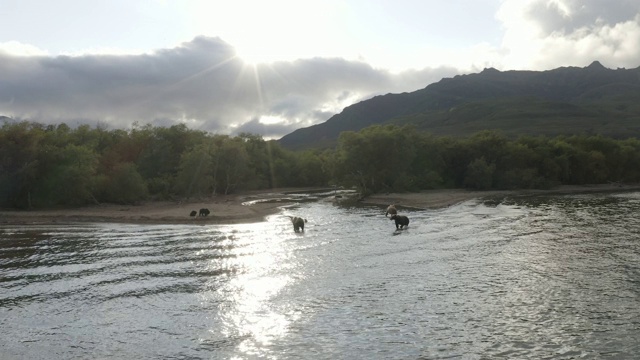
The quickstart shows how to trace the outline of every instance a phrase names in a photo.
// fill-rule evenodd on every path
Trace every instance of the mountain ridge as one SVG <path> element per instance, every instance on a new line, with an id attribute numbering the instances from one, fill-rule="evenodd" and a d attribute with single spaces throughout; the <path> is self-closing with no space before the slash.
<path id="1" fill-rule="evenodd" d="M 445 78 L 413 92 L 379 95 L 349 106 L 323 123 L 296 130 L 278 140 L 280 144 L 289 149 L 321 148 L 334 146 L 340 133 L 344 131 L 357 131 L 368 126 L 380 124 L 414 125 L 417 129 L 440 135 L 464 136 L 480 130 L 500 130 L 510 135 L 569 135 L 579 133 L 600 133 L 611 137 L 640 136 L 640 67 L 632 69 L 608 69 L 595 60 L 587 67 L 562 67 L 544 71 L 518 70 L 500 71 L 489 67 L 480 72 Z"/>

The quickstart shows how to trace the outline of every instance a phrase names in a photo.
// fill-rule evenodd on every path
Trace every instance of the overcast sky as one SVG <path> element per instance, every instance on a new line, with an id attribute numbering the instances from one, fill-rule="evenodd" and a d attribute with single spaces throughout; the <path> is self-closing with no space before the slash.
<path id="1" fill-rule="evenodd" d="M 323 122 L 347 106 L 375 95 L 415 91 L 445 77 L 476 72 L 488 67 L 504 70 L 546 70 L 564 66 L 584 67 L 597 60 L 610 69 L 640 67 L 640 0 L 623 0 L 253 0 L 0 0 L 0 115 L 45 123 L 89 124 L 128 129 L 135 122 L 163 127 L 182 122 L 191 128 L 223 134 L 253 133 L 276 139 L 296 129 Z"/>

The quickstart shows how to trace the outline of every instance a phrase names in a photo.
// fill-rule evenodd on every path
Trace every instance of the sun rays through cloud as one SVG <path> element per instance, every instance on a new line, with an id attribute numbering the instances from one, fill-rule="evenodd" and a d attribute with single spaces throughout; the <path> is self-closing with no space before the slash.
<path id="1" fill-rule="evenodd" d="M 267 138 L 278 138 L 300 128 L 324 122 L 348 106 L 377 95 L 415 91 L 441 79 L 493 67 L 499 70 L 547 70 L 562 66 L 586 66 L 596 60 L 608 68 L 640 66 L 640 3 L 633 0 L 606 2 L 598 0 L 464 0 L 448 2 L 404 0 L 371 2 L 367 0 L 307 2 L 289 0 L 224 2 L 220 0 L 146 0 L 134 3 L 123 0 L 91 5 L 81 1 L 43 2 L 31 0 L 4 0 L 2 10 L 4 30 L 0 29 L 0 116 L 46 123 L 103 124 L 124 129 L 135 122 L 166 126 L 181 123 L 210 132 L 235 135 L 241 132 L 257 133 Z M 117 17 L 119 26 L 112 26 Z"/>

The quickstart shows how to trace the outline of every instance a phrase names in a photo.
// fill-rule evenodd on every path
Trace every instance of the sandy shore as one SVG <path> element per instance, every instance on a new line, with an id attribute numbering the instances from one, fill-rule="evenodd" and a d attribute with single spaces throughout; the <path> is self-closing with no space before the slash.
<path id="1" fill-rule="evenodd" d="M 30 211 L 0 210 L 0 225 L 60 224 L 84 222 L 133 223 L 144 224 L 191 224 L 195 225 L 249 223 L 262 221 L 268 216 L 282 212 L 284 207 L 297 203 L 300 199 L 290 195 L 295 192 L 304 193 L 315 189 L 280 189 L 249 192 L 235 195 L 219 196 L 204 200 L 179 202 L 152 202 L 135 205 L 124 205 L 104 204 L 71 209 L 61 209 Z M 459 189 L 433 190 L 416 193 L 402 193 L 378 194 L 368 197 L 361 201 L 362 204 L 374 206 L 386 206 L 393 203 L 401 207 L 421 209 L 440 208 L 477 198 L 508 196 L 522 196 L 538 194 L 564 194 L 589 192 L 640 191 L 640 184 L 627 185 L 564 186 L 551 190 L 495 191 L 470 191 Z M 205 217 L 190 217 L 190 211 L 208 208 L 212 214 Z M 333 195 L 326 198 L 333 199 Z"/>
<path id="2" fill-rule="evenodd" d="M 295 203 L 295 197 L 289 196 L 289 192 L 295 189 L 283 189 L 281 190 L 266 190 L 233 195 L 222 195 L 200 200 L 179 202 L 163 201 L 148 202 L 135 205 L 102 204 L 77 208 L 24 211 L 0 209 L 0 225 L 7 224 L 62 224 L 83 222 L 155 224 L 191 224 L 195 225 L 249 223 L 263 221 L 267 216 L 281 212 L 283 207 Z M 197 211 L 202 208 L 210 209 L 210 213 L 207 217 L 189 216 L 192 211 Z"/>

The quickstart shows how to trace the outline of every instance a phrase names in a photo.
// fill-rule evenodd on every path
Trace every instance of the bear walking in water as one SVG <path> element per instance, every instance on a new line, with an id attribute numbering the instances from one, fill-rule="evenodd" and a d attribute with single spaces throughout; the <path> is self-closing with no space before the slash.
<path id="1" fill-rule="evenodd" d="M 409 219 L 407 216 L 399 215 L 395 214 L 390 217 L 390 220 L 395 220 L 396 229 L 403 229 L 404 227 L 408 227 L 409 223 Z"/>
<path id="2" fill-rule="evenodd" d="M 290 217 L 294 227 L 294 231 L 297 232 L 304 232 L 304 225 L 307 221 L 308 220 L 298 217 Z"/>
<path id="3" fill-rule="evenodd" d="M 385 216 L 387 216 L 391 214 L 392 216 L 397 214 L 397 210 L 394 204 L 391 205 L 390 204 L 386 210 L 386 212 Z"/>

